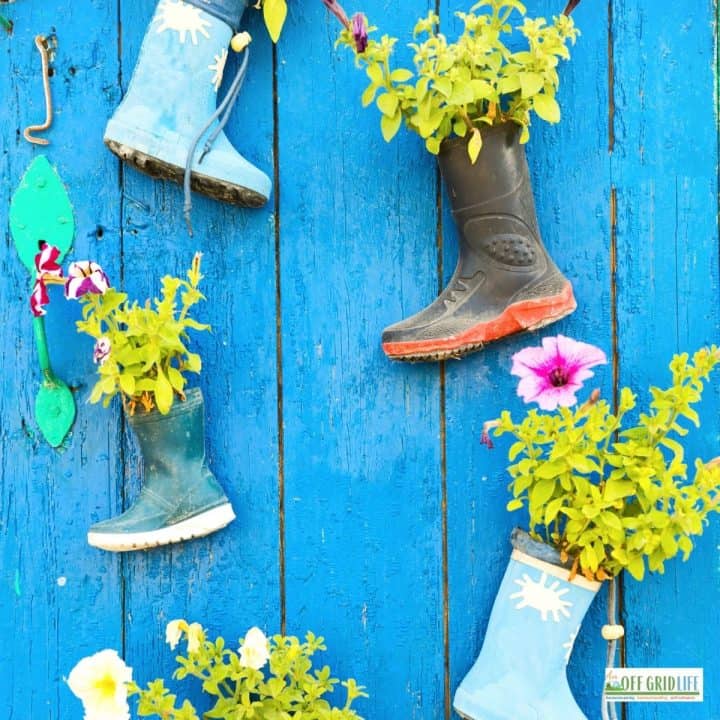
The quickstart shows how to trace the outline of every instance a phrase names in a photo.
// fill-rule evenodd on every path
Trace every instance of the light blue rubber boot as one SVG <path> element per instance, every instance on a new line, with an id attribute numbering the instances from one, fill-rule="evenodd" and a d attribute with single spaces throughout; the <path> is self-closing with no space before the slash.
<path id="1" fill-rule="evenodd" d="M 240 70 L 218 112 L 217 93 L 222 79 L 231 38 L 238 27 L 246 7 L 246 0 L 160 0 L 146 34 L 128 90 L 121 104 L 108 123 L 104 138 L 106 145 L 123 160 L 151 176 L 183 183 L 188 166 L 187 183 L 194 190 L 219 200 L 242 206 L 259 207 L 267 201 L 271 191 L 271 180 L 235 150 L 222 130 L 241 85 L 248 59 L 247 50 Z M 211 147 L 206 146 L 207 140 L 212 137 Z"/>
<path id="2" fill-rule="evenodd" d="M 144 480 L 141 493 L 127 511 L 117 517 L 95 524 L 88 533 L 88 544 L 110 551 L 125 551 L 151 548 L 207 535 L 228 525 L 235 517 L 232 507 L 221 487 L 206 464 L 204 440 L 204 402 L 199 388 L 187 391 L 185 402 L 177 402 L 166 416 L 154 410 L 149 413 L 132 415 L 129 422 L 137 438 L 144 464 Z"/>
<path id="3" fill-rule="evenodd" d="M 571 694 L 567 680 L 566 669 L 580 625 L 601 584 L 578 577 L 568 583 L 569 570 L 560 565 L 558 554 L 552 549 L 531 539 L 526 533 L 516 530 L 513 535 L 514 550 L 494 604 L 480 656 L 457 690 L 454 699 L 454 708 L 460 716 L 469 720 L 587 720 Z"/>

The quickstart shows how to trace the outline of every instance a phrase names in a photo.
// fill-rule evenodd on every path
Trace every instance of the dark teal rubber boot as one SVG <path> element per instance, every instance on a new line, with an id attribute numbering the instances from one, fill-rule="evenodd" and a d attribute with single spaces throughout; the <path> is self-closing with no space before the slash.
<path id="1" fill-rule="evenodd" d="M 228 525 L 236 516 L 223 490 L 206 464 L 204 440 L 204 403 L 200 389 L 187 391 L 186 401 L 176 403 L 166 416 L 156 411 L 128 417 L 137 438 L 144 464 L 144 483 L 139 496 L 126 512 L 117 517 L 95 524 L 88 533 L 88 544 L 103 549 L 118 552 L 150 548 L 205 536 Z"/>

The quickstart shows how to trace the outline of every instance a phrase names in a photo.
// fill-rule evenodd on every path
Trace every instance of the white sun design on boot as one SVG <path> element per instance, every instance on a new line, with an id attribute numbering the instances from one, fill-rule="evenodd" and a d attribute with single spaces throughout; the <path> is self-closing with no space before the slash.
<path id="1" fill-rule="evenodd" d="M 565 663 L 568 664 L 571 656 L 578 633 L 580 629 L 580 625 L 578 625 L 576 629 L 570 634 L 569 640 L 561 646 L 566 650 L 565 658 Z"/>
<path id="2" fill-rule="evenodd" d="M 198 45 L 198 32 L 206 38 L 210 37 L 206 29 L 212 25 L 202 17 L 200 9 L 181 0 L 162 0 L 158 10 L 156 20 L 159 24 L 157 31 L 158 35 L 168 30 L 177 32 L 181 44 L 184 44 L 189 33 L 193 45 Z"/>
<path id="3" fill-rule="evenodd" d="M 543 621 L 547 621 L 548 613 L 552 613 L 553 619 L 556 623 L 560 621 L 560 613 L 567 618 L 571 616 L 567 609 L 573 604 L 561 597 L 570 591 L 566 588 L 561 590 L 556 589 L 561 585 L 559 580 L 554 581 L 550 586 L 546 585 L 548 578 L 544 571 L 538 581 L 533 581 L 527 574 L 523 574 L 523 579 L 513 581 L 523 589 L 509 596 L 511 600 L 518 598 L 519 602 L 514 609 L 518 610 L 529 607 L 538 611 Z"/>
<path id="4" fill-rule="evenodd" d="M 217 54 L 214 56 L 215 62 L 207 67 L 213 72 L 213 76 L 211 82 L 217 93 L 223 80 L 224 71 L 228 56 L 228 49 L 223 49 L 219 55 Z"/>

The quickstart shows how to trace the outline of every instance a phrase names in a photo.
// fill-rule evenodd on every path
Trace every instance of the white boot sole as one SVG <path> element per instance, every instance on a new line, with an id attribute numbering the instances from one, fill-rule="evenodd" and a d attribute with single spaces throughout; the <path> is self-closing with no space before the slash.
<path id="1" fill-rule="evenodd" d="M 189 540 L 205 536 L 225 527 L 235 519 L 235 514 L 229 502 L 220 506 L 168 527 L 153 531 L 138 533 L 104 533 L 88 532 L 87 538 L 89 545 L 109 551 L 120 552 L 148 549 Z"/>

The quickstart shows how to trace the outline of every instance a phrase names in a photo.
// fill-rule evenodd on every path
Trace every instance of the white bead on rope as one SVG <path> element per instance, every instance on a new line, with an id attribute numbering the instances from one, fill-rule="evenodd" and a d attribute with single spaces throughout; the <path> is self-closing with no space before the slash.
<path id="1" fill-rule="evenodd" d="M 232 50 L 238 53 L 242 52 L 252 41 L 252 37 L 247 31 L 243 31 L 238 33 L 234 35 L 231 41 L 231 46 Z"/>
<path id="2" fill-rule="evenodd" d="M 602 636 L 605 640 L 610 641 L 618 640 L 623 637 L 625 633 L 623 625 L 612 624 L 614 625 L 607 624 L 602 627 L 601 632 Z"/>

